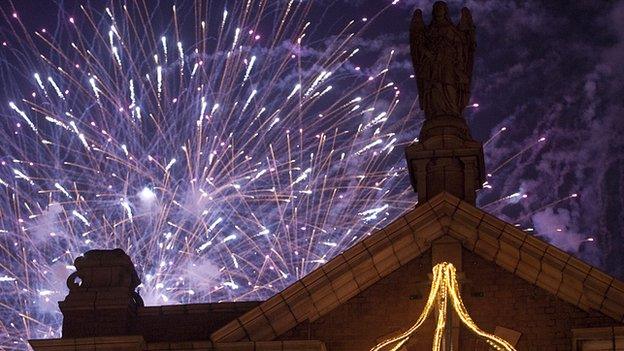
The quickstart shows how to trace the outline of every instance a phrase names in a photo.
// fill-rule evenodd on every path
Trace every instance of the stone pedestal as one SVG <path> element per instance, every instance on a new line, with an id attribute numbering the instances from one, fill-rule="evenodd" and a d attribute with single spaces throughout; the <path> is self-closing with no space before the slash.
<path id="1" fill-rule="evenodd" d="M 453 118 L 449 117 L 445 119 L 429 120 L 422 126 L 420 142 L 409 145 L 405 150 L 407 164 L 413 189 L 418 193 L 419 202 L 424 202 L 444 191 L 448 192 L 461 199 L 474 205 L 476 201 L 476 190 L 480 189 L 485 181 L 484 159 L 482 145 L 470 137 L 464 118 Z"/>
<path id="2" fill-rule="evenodd" d="M 138 306 L 144 305 L 135 289 L 141 283 L 130 259 L 120 248 L 115 250 L 92 250 L 77 258 L 74 264 L 77 270 L 68 277 L 67 284 L 70 290 L 64 301 L 58 303 L 63 316 L 63 327 L 62 334 L 63 338 L 78 338 L 100 336 L 133 335 Z"/>

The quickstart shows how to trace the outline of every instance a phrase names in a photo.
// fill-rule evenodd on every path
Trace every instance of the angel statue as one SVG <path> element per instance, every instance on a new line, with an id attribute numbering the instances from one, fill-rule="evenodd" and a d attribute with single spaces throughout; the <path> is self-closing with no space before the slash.
<path id="1" fill-rule="evenodd" d="M 439 117 L 460 117 L 470 98 L 470 86 L 473 67 L 473 56 L 476 45 L 475 36 L 475 29 L 470 12 L 466 7 L 461 10 L 461 19 L 456 27 L 449 17 L 447 3 L 438 0 L 433 7 L 433 18 L 429 25 L 425 26 L 422 15 L 422 11 L 418 8 L 414 13 L 410 30 L 411 55 L 418 87 L 420 108 L 425 112 L 426 119 L 433 119 Z"/>

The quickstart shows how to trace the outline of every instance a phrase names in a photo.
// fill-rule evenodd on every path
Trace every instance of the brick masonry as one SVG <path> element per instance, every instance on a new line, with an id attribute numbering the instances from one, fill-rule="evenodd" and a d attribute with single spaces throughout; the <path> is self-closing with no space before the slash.
<path id="1" fill-rule="evenodd" d="M 486 331 L 493 332 L 496 326 L 502 326 L 522 333 L 516 349 L 524 351 L 545 351 L 572 350 L 572 328 L 578 328 L 620 325 L 613 320 L 597 312 L 586 312 L 560 299 L 539 287 L 531 284 L 463 248 L 463 266 L 465 277 L 462 293 L 465 304 L 475 322 Z M 427 252 L 411 261 L 322 317 L 310 323 L 304 322 L 280 337 L 281 340 L 298 339 L 314 339 L 324 341 L 329 351 L 368 350 L 384 337 L 406 328 L 416 319 L 422 310 L 429 288 L 427 284 L 431 270 L 431 253 Z M 431 317 L 407 346 L 407 350 L 430 350 L 434 325 Z M 460 350 L 487 350 L 486 346 L 464 328 L 461 332 Z"/>
<path id="2" fill-rule="evenodd" d="M 211 333 L 237 317 L 260 304 L 260 302 L 227 302 L 223 303 L 215 303 L 143 307 L 138 310 L 138 320 L 136 324 L 134 333 L 143 336 L 147 342 L 176 342 L 202 340 L 209 340 Z"/>

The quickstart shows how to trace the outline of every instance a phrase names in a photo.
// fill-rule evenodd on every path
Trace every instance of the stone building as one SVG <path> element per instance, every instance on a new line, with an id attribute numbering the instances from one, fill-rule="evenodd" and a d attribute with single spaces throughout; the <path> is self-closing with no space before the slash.
<path id="1" fill-rule="evenodd" d="M 69 350 L 229 350 L 233 351 L 292 350 L 368 350 L 384 337 L 408 326 L 423 308 L 428 288 L 432 264 L 441 261 L 453 262 L 460 273 L 464 303 L 478 325 L 515 343 L 517 350 L 611 350 L 624 350 L 624 283 L 446 192 L 442 192 L 333 259 L 326 264 L 267 301 L 142 307 L 135 296 L 134 267 L 122 251 L 114 253 L 118 259 L 110 259 L 111 252 L 101 252 L 77 270 L 83 284 L 73 288 L 60 306 L 64 316 L 63 338 L 51 340 L 30 340 L 35 351 Z M 460 350 L 489 350 L 466 329 L 459 327 L 453 333 Z M 434 322 L 430 321 L 404 350 L 426 350 L 430 348 Z"/>
<path id="2" fill-rule="evenodd" d="M 453 95 L 453 82 L 442 81 L 449 86 L 443 92 L 427 91 L 437 77 L 422 77 L 423 65 L 432 64 L 420 60 L 420 38 L 446 22 L 446 6 L 436 3 L 432 24 L 424 28 L 418 11 L 412 25 L 412 51 L 421 96 L 428 96 L 429 101 L 421 101 L 427 118 L 422 128 L 419 141 L 405 150 L 413 188 L 419 193 L 420 203 L 412 210 L 332 259 L 321 267 L 266 301 L 199 304 L 145 307 L 135 290 L 140 282 L 130 258 L 121 250 L 91 251 L 76 260 L 77 271 L 68 278 L 69 294 L 59 305 L 64 317 L 62 339 L 29 341 L 35 351 L 78 350 L 163 350 L 275 351 L 279 350 L 334 351 L 369 350 L 381 340 L 409 327 L 423 308 L 430 288 L 432 267 L 439 262 L 452 262 L 457 269 L 464 303 L 477 326 L 506 340 L 518 350 L 624 350 L 624 283 L 541 240 L 475 207 L 476 192 L 485 179 L 482 145 L 473 139 L 461 114 L 466 102 L 459 102 L 458 115 L 436 114 L 439 101 Z M 454 350 L 471 351 L 490 349 L 455 317 L 448 328 Z M 435 322 L 432 318 L 400 350 L 430 350 Z M 469 39 L 474 29 L 466 9 L 457 28 L 459 35 Z M 469 60 L 464 67 L 471 72 L 473 43 L 465 42 Z"/>

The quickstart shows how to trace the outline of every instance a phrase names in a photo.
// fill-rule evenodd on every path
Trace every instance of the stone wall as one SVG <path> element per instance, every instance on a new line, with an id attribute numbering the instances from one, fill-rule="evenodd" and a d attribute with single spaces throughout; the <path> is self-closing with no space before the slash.
<path id="1" fill-rule="evenodd" d="M 553 295 L 538 287 L 530 284 L 474 254 L 464 250 L 463 255 L 463 268 L 467 278 L 472 280 L 471 289 L 473 293 L 464 298 L 466 307 L 477 324 L 485 330 L 492 332 L 497 325 L 518 331 L 522 333 L 517 346 L 518 350 L 526 351 L 539 350 L 571 350 L 572 344 L 572 328 L 580 328 L 619 325 L 609 318 L 595 311 L 588 313 L 568 303 L 564 302 Z M 461 331 L 461 342 L 463 350 L 489 350 L 465 329 Z M 481 297 L 470 296 L 483 294 Z"/>
<path id="2" fill-rule="evenodd" d="M 253 308 L 259 305 L 259 302 L 225 302 L 221 303 L 194 304 L 182 305 L 158 306 L 143 307 L 138 310 L 137 323 L 135 327 L 135 333 L 143 336 L 147 342 L 174 342 L 204 340 L 209 340 L 211 333 Z"/>
<path id="3" fill-rule="evenodd" d="M 431 270 L 431 255 L 427 252 L 379 281 L 361 293 L 340 306 L 328 314 L 311 323 L 302 323 L 281 338 L 284 339 L 315 339 L 323 341 L 329 351 L 368 350 L 374 346 L 379 338 L 404 328 L 419 315 L 423 307 L 428 289 L 418 289 L 418 285 L 429 280 L 428 274 Z M 431 348 L 429 337 L 424 337 L 411 343 L 410 347 L 416 350 L 427 350 Z M 433 330 L 433 321 L 427 321 L 423 329 L 423 334 L 431 335 Z"/>

